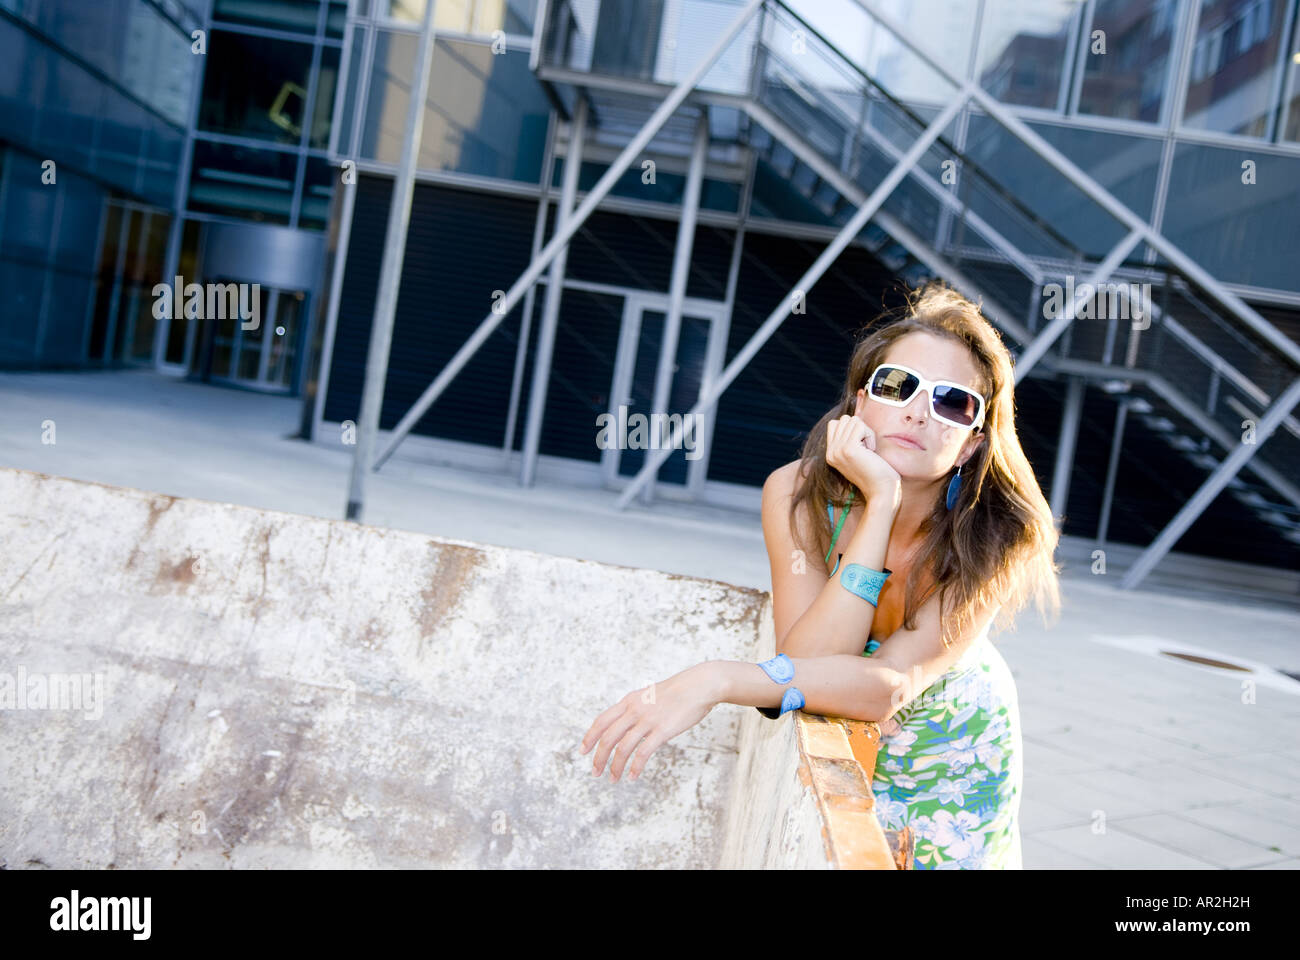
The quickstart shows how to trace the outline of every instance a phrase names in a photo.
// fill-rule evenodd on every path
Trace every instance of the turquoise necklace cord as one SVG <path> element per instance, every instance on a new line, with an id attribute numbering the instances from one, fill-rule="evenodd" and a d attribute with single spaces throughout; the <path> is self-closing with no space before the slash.
<path id="1" fill-rule="evenodd" d="M 845 503 L 844 510 L 834 528 L 833 534 L 825 560 L 825 562 L 829 562 L 830 557 L 851 507 L 855 493 L 855 489 L 851 489 Z M 828 511 L 830 518 L 834 523 L 833 509 L 832 505 L 828 502 Z M 835 570 L 838 570 L 839 561 L 837 560 L 836 568 L 832 571 L 831 576 L 834 576 Z"/>

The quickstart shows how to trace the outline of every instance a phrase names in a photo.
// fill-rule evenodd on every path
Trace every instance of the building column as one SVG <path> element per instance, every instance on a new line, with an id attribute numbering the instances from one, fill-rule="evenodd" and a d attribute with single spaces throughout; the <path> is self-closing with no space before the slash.
<path id="1" fill-rule="evenodd" d="M 358 427 L 346 508 L 346 519 L 359 521 L 363 511 L 365 483 L 374 465 L 373 458 L 378 432 L 410 217 L 418 149 L 421 141 L 435 39 L 433 11 L 436 4 L 431 0 L 425 8 L 419 52 L 405 126 L 405 135 L 399 168 L 394 181 L 367 359 L 366 373 L 358 418 Z"/>
<path id="2" fill-rule="evenodd" d="M 1121 397 L 1118 403 L 1101 509 L 1096 540 L 1099 546 L 1104 546 L 1108 532 L 1109 521 L 1113 500 L 1119 460 L 1122 449 L 1122 441 L 1127 418 L 1128 406 L 1128 397 Z"/>
<path id="3" fill-rule="evenodd" d="M 535 480 L 540 443 L 540 436 L 549 383 L 568 249 L 567 243 L 556 254 L 550 266 L 530 389 L 530 397 L 526 423 L 520 479 L 521 486 L 532 486 Z M 573 215 L 585 136 L 588 109 L 585 97 L 579 97 L 571 127 L 569 143 L 565 158 L 562 191 L 556 217 L 555 231 L 557 236 Z"/>
<path id="4" fill-rule="evenodd" d="M 650 409 L 652 430 L 656 414 L 667 414 L 676 363 L 683 309 L 688 282 L 704 168 L 709 142 L 708 107 L 701 105 L 697 120 L 676 243 L 670 285 L 668 310 L 664 325 L 654 393 Z M 646 504 L 652 501 L 655 479 L 652 475 L 643 488 L 642 499 Z M 668 437 L 652 438 L 651 444 L 667 442 Z"/>
<path id="5" fill-rule="evenodd" d="M 1063 527 L 1063 516 L 1067 507 L 1070 479 L 1074 460 L 1085 387 L 1084 377 L 1070 376 L 1068 382 L 1065 404 L 1063 411 L 1050 495 L 1050 508 L 1053 516 Z"/>

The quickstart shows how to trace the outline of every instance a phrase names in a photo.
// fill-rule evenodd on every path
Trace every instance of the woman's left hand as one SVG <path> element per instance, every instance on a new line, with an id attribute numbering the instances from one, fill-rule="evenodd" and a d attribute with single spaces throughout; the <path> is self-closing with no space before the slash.
<path id="1" fill-rule="evenodd" d="M 599 747 L 594 757 L 593 776 L 601 776 L 611 753 L 615 751 L 616 756 L 610 768 L 613 781 L 617 781 L 631 760 L 628 780 L 636 780 L 650 755 L 664 743 L 702 720 L 718 702 L 718 677 L 713 664 L 707 661 L 687 669 L 662 682 L 631 692 L 598 716 L 583 738 L 580 752 L 584 754 L 599 741 Z"/>

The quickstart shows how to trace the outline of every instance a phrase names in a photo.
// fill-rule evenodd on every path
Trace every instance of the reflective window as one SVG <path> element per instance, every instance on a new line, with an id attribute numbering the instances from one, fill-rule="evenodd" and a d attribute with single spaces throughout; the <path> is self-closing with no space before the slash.
<path id="1" fill-rule="evenodd" d="M 337 38 L 343 37 L 347 14 L 347 0 L 329 0 L 330 5 L 327 14 L 325 33 L 327 37 Z"/>
<path id="2" fill-rule="evenodd" d="M 489 45 L 457 41 L 438 41 L 434 55 L 418 165 L 422 169 L 448 170 L 533 183 L 539 182 L 550 107 L 541 88 L 529 67 L 528 51 L 493 54 Z"/>
<path id="3" fill-rule="evenodd" d="M 971 207 L 1020 248 L 1034 255 L 1070 257 L 1069 245 L 1099 259 L 1128 231 L 1059 172 L 990 117 L 976 116 L 971 119 L 967 152 L 979 169 L 1002 190 L 983 186 L 979 177 L 963 176 L 963 191 L 969 186 Z M 1097 131 L 1053 123 L 1030 123 L 1030 128 L 1068 157 L 1143 219 L 1150 215 L 1162 150 L 1162 139 Z"/>
<path id="4" fill-rule="evenodd" d="M 34 25 L 55 43 L 72 51 L 110 77 L 172 122 L 182 126 L 187 122 L 190 94 L 194 80 L 194 58 L 190 49 L 191 39 L 153 6 L 140 0 L 125 2 L 64 3 L 30 3 L 28 11 Z"/>
<path id="5" fill-rule="evenodd" d="M 321 0 L 215 0 L 213 11 L 213 20 L 248 24 L 260 27 L 315 34 Z"/>
<path id="6" fill-rule="evenodd" d="M 283 143 L 297 143 L 301 137 L 312 55 L 312 45 L 214 30 L 209 38 L 207 67 L 199 115 L 199 129 Z"/>
<path id="7" fill-rule="evenodd" d="M 302 200 L 300 210 L 299 223 L 301 227 L 312 229 L 323 229 L 327 224 L 334 185 L 342 175 L 326 159 L 315 157 L 308 157 L 306 164 Z"/>
<path id="8" fill-rule="evenodd" d="M 1243 185 L 1243 154 L 1239 148 L 1221 148 L 1182 143 L 1176 146 L 1169 184 L 1169 198 L 1163 221 L 1163 233 L 1220 281 L 1289 290 L 1296 290 L 1294 217 L 1279 212 L 1300 210 L 1300 158 L 1253 152 L 1249 158 L 1255 165 L 1255 184 Z"/>
<path id="9" fill-rule="evenodd" d="M 283 224 L 289 223 L 298 157 L 295 153 L 250 148 L 195 140 L 188 209 Z"/>
<path id="10" fill-rule="evenodd" d="M 340 116 L 340 126 L 337 147 L 338 153 L 349 156 L 353 151 L 352 136 L 356 110 L 356 97 L 361 85 L 363 60 L 367 39 L 367 28 L 358 26 L 354 31 L 348 54 L 349 58 L 345 89 L 342 94 L 344 98 Z"/>
<path id="11" fill-rule="evenodd" d="M 416 56 L 418 49 L 418 37 L 410 34 L 379 30 L 374 41 L 373 66 L 368 88 L 359 152 L 364 157 L 395 164 L 399 162 Z"/>
<path id="12" fill-rule="evenodd" d="M 336 90 L 337 86 L 341 53 L 337 47 L 321 47 L 320 60 L 309 141 L 309 146 L 315 149 L 324 149 L 328 147 Z"/>
<path id="13" fill-rule="evenodd" d="M 1170 67 L 1170 50 L 1177 27 L 1177 0 L 1098 0 L 1085 43 L 1083 80 L 1078 107 L 1080 113 L 1151 122 L 1158 122 Z"/>
<path id="14" fill-rule="evenodd" d="M 1300 142 L 1300 37 L 1298 37 L 1291 58 L 1291 66 L 1289 67 L 1290 79 L 1288 90 L 1283 97 L 1285 111 L 1285 124 L 1282 134 L 1282 139 L 1293 142 Z"/>
<path id="15" fill-rule="evenodd" d="M 1036 0 L 1032 4 L 1014 0 L 986 0 L 977 65 L 977 76 L 984 89 L 1005 103 L 1061 110 L 1063 102 L 1063 80 L 1071 39 L 1084 6 L 1081 0 Z"/>
<path id="16" fill-rule="evenodd" d="M 1279 64 L 1279 46 L 1287 5 L 1283 0 L 1220 0 L 1200 5 L 1196 37 L 1192 53 L 1183 123 L 1189 127 L 1260 137 L 1267 135 L 1273 84 Z"/>
<path id="17" fill-rule="evenodd" d="M 946 100 L 954 89 L 891 32 L 885 29 L 852 0 L 795 0 L 789 4 L 798 15 L 894 96 L 909 101 L 933 102 Z M 978 5 L 967 0 L 884 0 L 878 4 L 882 13 L 895 22 L 929 54 L 935 57 L 960 79 L 967 76 Z"/>
<path id="18" fill-rule="evenodd" d="M 529 55 L 525 50 L 493 55 L 490 45 L 460 41 L 438 40 L 433 58 L 418 166 L 422 169 L 454 171 L 535 183 L 539 180 L 550 106 L 528 65 Z M 417 37 L 380 31 L 376 39 L 374 66 L 363 129 L 361 153 L 367 157 L 391 163 L 399 163 L 417 43 Z"/>
<path id="19" fill-rule="evenodd" d="M 531 35 L 537 6 L 537 0 L 438 0 L 434 12 L 434 25 L 436 29 L 478 34 L 489 34 L 498 29 L 510 34 Z M 422 23 L 426 0 L 375 0 L 379 15 L 407 23 Z"/>

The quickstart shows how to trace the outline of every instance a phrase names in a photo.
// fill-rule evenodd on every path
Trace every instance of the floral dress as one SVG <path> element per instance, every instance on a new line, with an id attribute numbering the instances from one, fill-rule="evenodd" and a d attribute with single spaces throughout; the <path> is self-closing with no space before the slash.
<path id="1" fill-rule="evenodd" d="M 958 661 L 925 691 L 893 714 L 900 728 L 881 739 L 872 785 L 877 818 L 887 830 L 909 825 L 916 836 L 915 869 L 1022 869 L 1019 811 L 1022 788 L 1022 748 L 1016 686 L 1007 664 L 988 638 L 987 628 Z M 870 657 L 880 642 L 872 639 L 862 655 Z"/>

